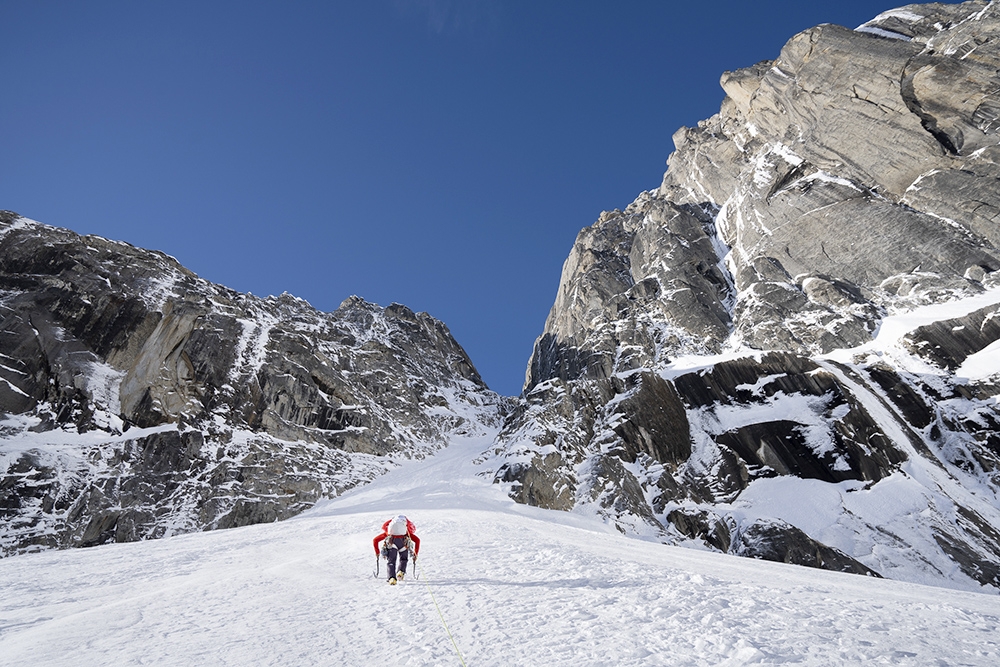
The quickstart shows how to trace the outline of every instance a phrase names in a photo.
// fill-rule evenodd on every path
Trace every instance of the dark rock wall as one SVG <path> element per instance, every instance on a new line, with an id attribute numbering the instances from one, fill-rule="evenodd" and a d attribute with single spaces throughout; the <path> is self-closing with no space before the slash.
<path id="1" fill-rule="evenodd" d="M 203 281 L 166 255 L 38 224 L 6 212 L 0 218 L 0 429 L 5 449 L 0 462 L 0 510 L 9 529 L 0 536 L 0 552 L 134 540 L 205 528 L 227 527 L 285 518 L 386 470 L 395 456 L 420 456 L 446 444 L 455 435 L 481 430 L 500 419 L 505 402 L 486 388 L 467 355 L 442 322 L 395 303 L 385 309 L 352 296 L 333 313 L 322 313 L 292 296 L 258 298 Z"/>

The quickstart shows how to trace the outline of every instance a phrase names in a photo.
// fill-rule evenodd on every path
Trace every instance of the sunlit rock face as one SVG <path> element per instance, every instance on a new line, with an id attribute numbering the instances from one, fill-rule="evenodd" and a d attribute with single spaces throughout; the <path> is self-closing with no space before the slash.
<path id="1" fill-rule="evenodd" d="M 166 255 L 33 222 L 6 211 L 0 215 L 0 516 L 0 553 L 151 538 L 180 532 L 272 521 L 294 515 L 321 499 L 365 482 L 393 467 L 395 459 L 425 456 L 462 434 L 484 431 L 500 419 L 505 401 L 487 389 L 467 355 L 440 321 L 397 304 L 384 308 L 351 296 L 333 313 L 322 313 L 293 296 L 259 298 L 204 281 Z"/>
<path id="2" fill-rule="evenodd" d="M 961 587 L 1000 589 L 1000 415 L 997 411 L 1000 325 L 1000 6 L 979 1 L 953 5 L 913 5 L 889 11 L 857 29 L 820 25 L 791 38 L 776 59 L 721 75 L 726 96 L 718 115 L 677 132 L 662 184 L 581 231 L 564 266 L 556 300 L 529 363 L 524 393 L 491 451 L 494 475 L 520 503 L 601 513 L 623 530 L 737 554 Z"/>

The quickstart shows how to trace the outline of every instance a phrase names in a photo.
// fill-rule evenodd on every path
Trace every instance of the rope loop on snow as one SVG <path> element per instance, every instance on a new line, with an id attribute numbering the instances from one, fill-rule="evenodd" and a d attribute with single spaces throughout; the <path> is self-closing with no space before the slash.
<path id="1" fill-rule="evenodd" d="M 425 573 L 422 579 L 425 584 L 444 626 L 447 633 L 452 643 L 460 662 L 463 667 L 467 667 L 465 662 L 454 638 L 450 630 L 439 605 L 438 604 L 431 588 Z"/>

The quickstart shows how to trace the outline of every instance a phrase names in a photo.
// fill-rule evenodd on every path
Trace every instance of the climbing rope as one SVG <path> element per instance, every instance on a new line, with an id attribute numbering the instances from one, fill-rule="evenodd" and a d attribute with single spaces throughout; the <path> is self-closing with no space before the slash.
<path id="1" fill-rule="evenodd" d="M 426 576 L 425 574 L 422 579 L 425 584 L 444 626 L 448 635 L 451 640 L 456 653 L 462 666 L 466 667 L 466 664 L 445 619 L 440 607 L 437 602 Z"/>

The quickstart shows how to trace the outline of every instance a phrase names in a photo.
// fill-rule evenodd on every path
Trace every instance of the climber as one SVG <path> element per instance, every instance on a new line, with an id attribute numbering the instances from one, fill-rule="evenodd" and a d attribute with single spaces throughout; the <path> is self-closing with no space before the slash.
<path id="1" fill-rule="evenodd" d="M 374 538 L 373 545 L 377 558 L 380 553 L 387 559 L 388 583 L 394 585 L 405 578 L 410 549 L 415 564 L 420 546 L 420 539 L 415 533 L 415 526 L 406 516 L 400 515 L 386 521 L 382 527 L 382 532 Z M 397 554 L 399 561 L 399 566 L 397 574 Z"/>

